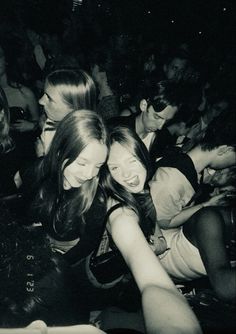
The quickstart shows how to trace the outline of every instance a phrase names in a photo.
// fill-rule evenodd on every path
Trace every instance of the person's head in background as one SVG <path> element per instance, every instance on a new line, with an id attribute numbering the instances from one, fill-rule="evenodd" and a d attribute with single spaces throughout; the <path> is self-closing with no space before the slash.
<path id="1" fill-rule="evenodd" d="M 198 104 L 199 106 L 201 99 L 201 87 L 197 84 L 183 82 L 176 84 L 179 88 L 182 103 L 181 104 L 177 112 L 173 118 L 169 121 L 167 126 L 171 133 L 178 136 L 185 136 L 189 130 L 193 121 L 199 118 Z"/>
<path id="2" fill-rule="evenodd" d="M 43 96 L 39 99 L 39 104 L 42 105 L 47 116 L 50 120 L 59 122 L 69 113 L 73 111 L 83 109 L 87 109 L 95 111 L 96 107 L 96 88 L 93 79 L 85 72 L 81 70 L 76 71 L 69 69 L 61 69 L 51 72 L 46 78 L 45 83 L 44 92 Z"/>
<path id="3" fill-rule="evenodd" d="M 218 116 L 222 113 L 224 113 L 231 107 L 232 103 L 232 98 L 229 96 L 223 90 L 222 92 L 222 87 L 211 87 L 206 90 L 206 106 L 204 111 L 203 112 L 202 117 L 204 121 L 205 124 L 209 124 L 214 118 Z"/>
<path id="4" fill-rule="evenodd" d="M 162 129 L 164 125 L 168 123 L 176 114 L 181 104 L 182 94 L 179 89 L 178 84 L 170 82 L 162 82 L 157 92 L 147 98 L 142 98 L 139 104 L 139 108 L 141 112 L 139 118 L 141 127 L 142 127 L 144 132 L 148 133 L 157 131 Z"/>
<path id="5" fill-rule="evenodd" d="M 180 51 L 173 54 L 171 54 L 164 63 L 163 68 L 164 73 L 167 80 L 178 81 L 182 79 L 184 72 L 187 68 L 189 64 L 189 56 L 184 52 L 180 52 Z"/>
<path id="6" fill-rule="evenodd" d="M 208 166 L 209 167 L 217 170 L 236 165 L 236 119 L 235 114 L 231 111 L 225 112 L 227 113 L 222 113 L 211 122 L 206 131 L 204 138 L 199 143 L 201 150 L 207 152 L 211 162 Z"/>
<path id="7" fill-rule="evenodd" d="M 9 151 L 13 146 L 13 143 L 11 138 L 9 134 L 10 118 L 9 110 L 7 100 L 4 92 L 0 86 L 0 153 L 4 153 Z"/>

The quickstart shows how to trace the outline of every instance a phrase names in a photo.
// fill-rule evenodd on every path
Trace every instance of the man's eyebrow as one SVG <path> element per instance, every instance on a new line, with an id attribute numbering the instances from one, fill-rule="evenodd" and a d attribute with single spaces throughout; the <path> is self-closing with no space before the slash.
<path id="1" fill-rule="evenodd" d="M 50 95 L 45 91 L 44 90 L 44 94 L 51 100 L 54 101 Z"/>

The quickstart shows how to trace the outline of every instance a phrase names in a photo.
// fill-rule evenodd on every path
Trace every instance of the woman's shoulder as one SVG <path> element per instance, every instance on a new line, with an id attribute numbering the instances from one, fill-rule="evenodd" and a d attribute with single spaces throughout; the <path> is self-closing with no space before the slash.
<path id="1" fill-rule="evenodd" d="M 128 218 L 129 219 L 133 220 L 133 219 L 137 220 L 137 214 L 134 212 L 135 211 L 123 203 L 111 198 L 108 199 L 108 204 L 107 206 L 109 215 L 108 220 L 108 221 L 110 224 L 116 221 L 124 221 L 124 217 L 125 219 L 126 223 Z"/>

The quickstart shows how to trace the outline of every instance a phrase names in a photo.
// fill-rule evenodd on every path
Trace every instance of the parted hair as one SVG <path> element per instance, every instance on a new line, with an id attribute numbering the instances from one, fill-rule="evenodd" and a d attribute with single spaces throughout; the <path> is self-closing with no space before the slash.
<path id="1" fill-rule="evenodd" d="M 63 175 L 65 168 L 73 162 L 84 148 L 93 140 L 97 140 L 101 143 L 109 146 L 107 132 L 105 125 L 101 117 L 95 112 L 87 110 L 79 110 L 68 114 L 59 124 L 52 142 L 49 152 L 44 158 L 38 169 L 38 177 L 37 179 L 40 189 L 38 193 L 38 199 L 49 217 L 51 212 L 55 215 L 58 213 L 55 208 L 56 203 L 60 203 L 63 198 L 64 189 L 63 188 Z M 73 195 L 68 204 L 68 208 L 67 212 L 69 216 L 73 216 L 76 212 L 76 216 L 80 216 L 87 212 L 92 203 L 98 187 L 99 176 L 97 176 L 92 179 L 87 181 L 79 188 L 74 190 Z M 62 222 L 65 230 L 70 226 L 66 226 L 66 222 Z"/>
<path id="2" fill-rule="evenodd" d="M 134 130 L 131 129 L 124 126 L 117 126 L 110 130 L 109 135 L 110 147 L 116 142 L 123 146 L 134 156 L 138 159 L 147 171 L 147 183 L 150 179 L 152 174 L 152 166 L 150 161 L 149 154 L 146 147 Z M 101 177 L 101 185 L 105 190 L 108 196 L 113 198 L 117 200 L 127 206 L 131 208 L 137 213 L 140 218 L 141 215 L 140 208 L 133 194 L 129 192 L 122 186 L 115 181 L 112 177 L 107 166 L 104 166 L 102 170 Z"/>
<path id="3" fill-rule="evenodd" d="M 46 81 L 49 85 L 54 87 L 57 91 L 61 97 L 62 101 L 68 106 L 68 112 L 77 110 L 81 109 L 96 110 L 96 88 L 95 84 L 93 80 L 89 74 L 82 70 L 64 69 L 59 69 L 52 72 L 46 77 Z"/>

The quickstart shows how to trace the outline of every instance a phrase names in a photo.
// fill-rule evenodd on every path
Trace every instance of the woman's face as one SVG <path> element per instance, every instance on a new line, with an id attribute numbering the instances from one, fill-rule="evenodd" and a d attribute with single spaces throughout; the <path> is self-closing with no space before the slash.
<path id="1" fill-rule="evenodd" d="M 73 188 L 78 188 L 82 185 L 87 181 L 92 179 L 97 176 L 101 167 L 105 162 L 107 155 L 108 150 L 106 145 L 101 143 L 97 140 L 93 140 L 92 142 L 87 145 L 73 162 L 64 169 L 64 181 L 63 186 L 65 190 Z M 69 160 L 65 160 L 64 165 L 67 161 Z"/>
<path id="2" fill-rule="evenodd" d="M 51 85 L 46 81 L 43 95 L 40 99 L 38 103 L 44 107 L 44 110 L 48 118 L 54 121 L 60 121 L 71 111 L 68 107 L 63 101 L 61 96 L 58 91 L 56 87 Z"/>
<path id="3" fill-rule="evenodd" d="M 147 175 L 147 171 L 141 163 L 136 156 L 132 155 L 126 148 L 117 142 L 114 142 L 111 147 L 110 152 L 107 163 L 111 175 L 115 181 L 121 185 L 128 191 L 132 193 L 138 193 L 143 191 Z"/>

